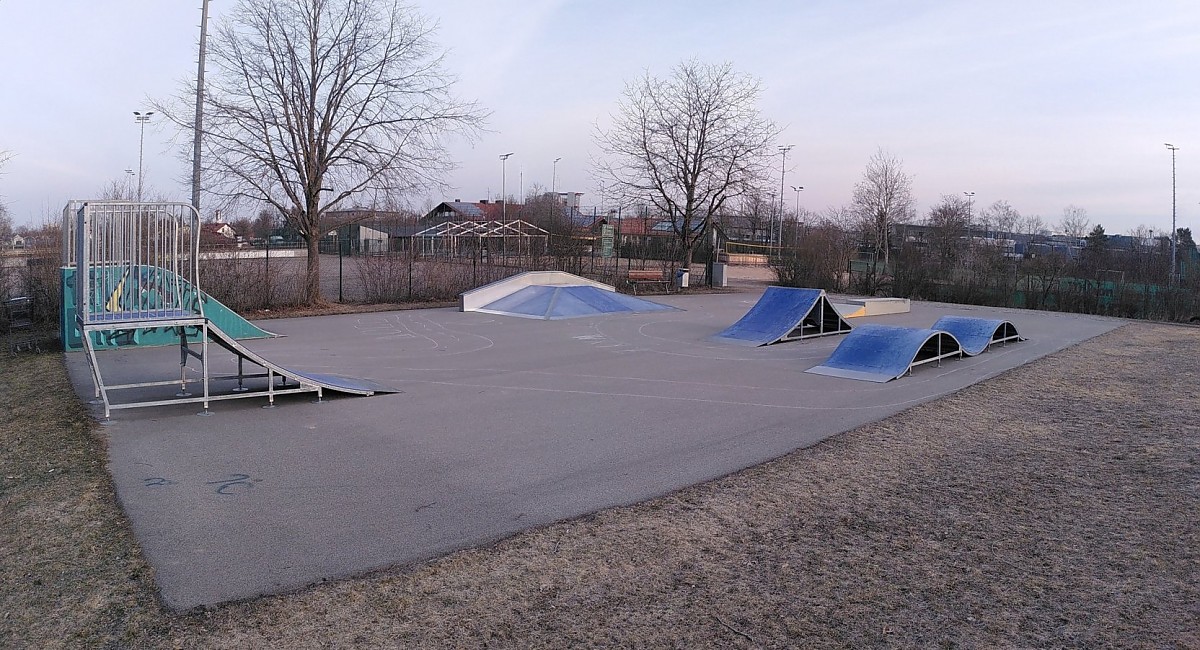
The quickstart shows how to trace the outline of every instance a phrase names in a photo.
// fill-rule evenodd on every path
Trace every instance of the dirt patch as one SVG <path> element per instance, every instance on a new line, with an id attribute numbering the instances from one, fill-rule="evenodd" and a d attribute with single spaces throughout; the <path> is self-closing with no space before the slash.
<path id="1" fill-rule="evenodd" d="M 5 476 L 3 510 L 4 562 L 2 645 L 79 645 L 79 641 L 167 647 L 588 647 L 1107 646 L 1200 647 L 1200 525 L 1195 515 L 1200 499 L 1200 403 L 1195 397 L 1200 337 L 1194 329 L 1138 323 L 940 399 L 754 468 L 633 507 L 618 508 L 521 534 L 487 548 L 468 550 L 419 565 L 182 615 L 164 613 L 150 595 L 149 577 L 95 454 L 103 453 L 68 390 L 55 356 L 23 361 L 0 381 L 0 404 L 8 404 L 14 375 L 37 376 L 20 395 L 56 415 L 32 428 L 9 415 L 0 416 Z"/>

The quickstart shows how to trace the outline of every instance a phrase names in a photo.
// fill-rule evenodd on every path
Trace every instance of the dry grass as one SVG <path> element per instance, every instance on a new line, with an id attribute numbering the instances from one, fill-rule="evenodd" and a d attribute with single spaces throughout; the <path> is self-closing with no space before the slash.
<path id="1" fill-rule="evenodd" d="M 420 565 L 178 616 L 161 611 L 148 594 L 148 574 L 115 504 L 80 410 L 72 405 L 54 356 L 23 362 L 1 381 L 0 403 L 8 402 L 14 375 L 42 377 L 54 390 L 31 390 L 27 419 L 47 409 L 57 413 L 35 428 L 0 419 L 4 472 L 25 477 L 4 483 L 4 631 L 0 645 L 78 644 L 76 640 L 165 647 L 791 647 L 936 646 L 1199 647 L 1200 643 L 1199 405 L 1196 399 L 1200 330 L 1138 323 L 963 391 L 755 468 L 660 499 L 530 531 L 486 548 L 465 551 Z"/>

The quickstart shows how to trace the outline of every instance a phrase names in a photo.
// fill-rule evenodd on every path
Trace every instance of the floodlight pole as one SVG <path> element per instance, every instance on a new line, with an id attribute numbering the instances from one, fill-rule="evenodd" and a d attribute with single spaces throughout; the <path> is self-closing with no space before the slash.
<path id="1" fill-rule="evenodd" d="M 140 126 L 139 151 L 138 185 L 137 196 L 137 201 L 142 203 L 143 181 L 144 168 L 143 165 L 144 139 L 144 127 L 154 113 L 153 111 L 149 111 L 144 114 L 138 111 L 134 111 L 135 120 Z"/>
<path id="2" fill-rule="evenodd" d="M 968 234 L 973 226 L 973 197 L 977 194 L 972 191 L 964 191 L 963 194 L 968 198 Z"/>
<path id="3" fill-rule="evenodd" d="M 779 221 L 777 242 L 777 246 L 782 247 L 782 227 L 784 207 L 784 200 L 786 165 L 786 159 L 787 153 L 795 146 L 792 144 L 777 147 L 782 156 L 781 167 L 781 174 L 779 212 Z"/>
<path id="4" fill-rule="evenodd" d="M 1174 286 L 1176 280 L 1177 264 L 1177 239 L 1176 210 L 1176 151 L 1180 148 L 1170 143 L 1164 143 L 1167 148 L 1171 151 L 1172 161 L 1172 218 L 1171 241 L 1171 266 L 1169 280 L 1169 285 Z"/>
<path id="5" fill-rule="evenodd" d="M 209 0 L 203 0 L 200 32 L 196 92 L 193 149 L 192 183 L 191 194 L 192 205 L 198 215 L 200 210 L 201 152 L 203 125 L 203 107 L 206 42 Z"/>
<path id="6" fill-rule="evenodd" d="M 563 158 L 558 157 L 554 159 L 552 166 L 552 193 L 554 196 L 556 202 L 557 202 L 556 179 L 556 167 L 558 162 Z"/>
<path id="7" fill-rule="evenodd" d="M 502 183 L 501 202 L 502 208 L 501 229 L 500 227 L 502 246 L 506 255 L 507 253 L 507 235 L 505 228 L 507 223 L 506 216 L 507 199 L 506 192 L 506 164 L 507 160 L 514 152 L 508 152 L 499 156 L 502 162 Z"/>
<path id="8" fill-rule="evenodd" d="M 798 222 L 799 208 L 799 204 L 800 192 L 806 189 L 802 186 L 791 186 L 795 193 L 795 214 Z"/>

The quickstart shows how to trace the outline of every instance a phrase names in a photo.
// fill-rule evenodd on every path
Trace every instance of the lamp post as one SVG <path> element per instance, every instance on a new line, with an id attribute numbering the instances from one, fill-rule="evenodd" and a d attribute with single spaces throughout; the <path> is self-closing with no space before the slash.
<path id="1" fill-rule="evenodd" d="M 795 203 L 794 214 L 795 228 L 798 229 L 800 223 L 799 218 L 799 204 L 800 192 L 804 190 L 804 186 L 796 186 L 791 186 L 795 193 Z M 795 231 L 794 232 L 793 243 L 795 243 L 797 238 Z"/>
<path id="2" fill-rule="evenodd" d="M 142 202 L 143 180 L 143 162 L 144 140 L 144 127 L 154 113 L 152 110 L 144 113 L 134 110 L 135 120 L 140 126 L 139 155 L 137 202 Z"/>
<path id="3" fill-rule="evenodd" d="M 800 192 L 806 189 L 802 186 L 791 186 L 795 193 L 795 216 L 798 222 L 799 214 L 799 202 Z"/>
<path id="4" fill-rule="evenodd" d="M 1170 143 L 1164 143 L 1167 149 L 1171 151 L 1172 161 L 1172 217 L 1171 240 L 1171 266 L 1169 280 L 1171 287 L 1175 284 L 1177 266 L 1177 236 L 1176 213 L 1176 151 L 1180 148 Z"/>
<path id="5" fill-rule="evenodd" d="M 973 224 L 973 198 L 976 193 L 972 191 L 964 191 L 963 194 L 967 197 L 968 201 L 968 235 Z"/>
<path id="6" fill-rule="evenodd" d="M 502 216 L 502 224 L 506 223 L 506 207 L 507 203 L 506 188 L 506 161 L 514 152 L 508 152 L 499 156 L 502 162 L 502 190 L 501 194 Z"/>
<path id="7" fill-rule="evenodd" d="M 784 191 L 785 187 L 784 183 L 786 171 L 786 159 L 787 153 L 795 146 L 792 144 L 777 147 L 782 156 L 781 167 L 781 180 L 779 198 L 779 227 L 778 244 L 782 245 L 782 223 L 784 207 Z"/>
<path id="8" fill-rule="evenodd" d="M 557 202 L 556 179 L 556 167 L 558 162 L 563 158 L 558 157 L 554 159 L 552 166 L 552 193 L 554 196 L 556 202 Z"/>
<path id="9" fill-rule="evenodd" d="M 506 191 L 506 164 L 507 160 L 514 152 L 508 152 L 499 156 L 502 162 L 502 180 L 501 203 L 502 208 L 501 229 L 501 241 L 503 252 L 506 256 L 507 252 L 507 245 L 506 247 L 507 234 L 504 230 L 507 224 L 506 215 L 507 200 Z"/>

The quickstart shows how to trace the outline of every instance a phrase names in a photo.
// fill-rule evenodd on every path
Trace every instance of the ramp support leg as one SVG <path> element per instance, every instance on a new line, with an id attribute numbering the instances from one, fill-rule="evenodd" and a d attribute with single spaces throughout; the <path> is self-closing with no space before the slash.
<path id="1" fill-rule="evenodd" d="M 201 326 L 201 338 L 202 342 L 201 359 L 202 384 L 203 388 L 203 399 L 202 403 L 203 411 L 198 415 L 207 416 L 211 415 L 209 408 L 209 400 L 210 392 L 208 359 L 209 361 L 208 348 L 208 341 L 209 335 L 207 319 Z"/>
<path id="2" fill-rule="evenodd" d="M 91 343 L 90 333 L 81 324 L 80 328 L 82 335 L 83 344 L 88 355 L 89 364 L 91 368 L 97 396 L 102 402 L 104 409 L 104 418 L 103 422 L 108 422 L 111 414 L 110 404 L 107 395 L 107 391 L 104 387 L 103 379 L 99 369 L 98 362 L 95 355 L 95 350 Z"/>
<path id="3" fill-rule="evenodd" d="M 268 387 L 267 393 L 268 399 L 268 404 L 263 406 L 264 409 L 270 409 L 275 407 L 274 400 L 274 392 L 275 388 L 274 379 L 274 371 L 270 368 L 267 369 Z"/>
<path id="4" fill-rule="evenodd" d="M 237 387 L 233 388 L 231 392 L 246 392 L 250 389 L 244 386 L 244 373 L 243 364 L 244 360 L 242 356 L 237 356 L 238 372 L 237 380 L 238 382 Z"/>
<path id="5" fill-rule="evenodd" d="M 187 397 L 191 395 L 186 386 L 186 367 L 187 361 L 190 351 L 188 347 L 186 328 L 182 327 L 177 327 L 180 343 L 180 388 L 175 397 Z"/>

